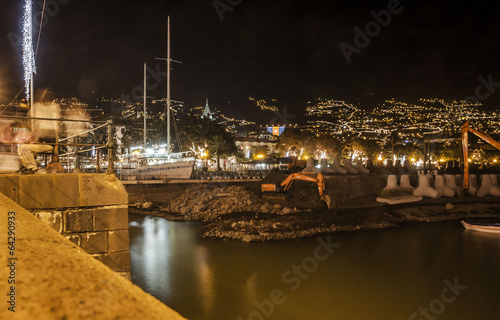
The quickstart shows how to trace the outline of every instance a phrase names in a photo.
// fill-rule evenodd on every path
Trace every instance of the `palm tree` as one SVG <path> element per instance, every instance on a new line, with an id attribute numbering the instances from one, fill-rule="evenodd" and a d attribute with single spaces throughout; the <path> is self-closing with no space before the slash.
<path id="1" fill-rule="evenodd" d="M 220 152 L 221 150 L 224 146 L 226 142 L 223 136 L 221 135 L 214 135 L 211 139 L 211 146 L 216 156 L 217 171 L 222 170 L 220 166 Z"/>

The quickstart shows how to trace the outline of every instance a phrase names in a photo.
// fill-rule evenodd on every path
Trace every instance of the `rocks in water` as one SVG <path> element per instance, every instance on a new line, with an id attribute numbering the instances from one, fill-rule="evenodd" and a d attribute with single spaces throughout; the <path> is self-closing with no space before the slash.
<path id="1" fill-rule="evenodd" d="M 240 186 L 210 187 L 203 185 L 190 186 L 183 194 L 182 194 L 162 206 L 161 211 L 165 211 L 173 213 L 179 213 L 186 216 L 191 220 L 212 220 L 216 219 L 221 215 L 242 212 L 252 212 L 268 214 L 281 214 L 281 205 L 277 204 L 272 204 L 261 199 L 253 193 Z"/>
<path id="2" fill-rule="evenodd" d="M 261 240 L 257 237 L 259 236 L 252 235 L 247 235 L 241 240 L 244 242 L 253 242 Z"/>
<path id="3" fill-rule="evenodd" d="M 283 207 L 282 213 L 285 214 L 289 214 L 295 212 L 295 210 L 291 208 L 285 207 L 284 209 Z"/>

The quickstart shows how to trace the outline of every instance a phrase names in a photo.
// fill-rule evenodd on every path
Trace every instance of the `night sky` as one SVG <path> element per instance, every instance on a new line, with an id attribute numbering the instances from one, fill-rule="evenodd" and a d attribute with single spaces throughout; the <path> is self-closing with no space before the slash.
<path id="1" fill-rule="evenodd" d="M 170 14 L 172 27 L 172 58 L 183 61 L 182 65 L 173 65 L 172 82 L 172 99 L 185 101 L 187 105 L 203 105 L 205 98 L 210 98 L 211 104 L 234 116 L 245 114 L 239 103 L 249 96 L 279 99 L 292 107 L 304 106 L 307 98 L 324 97 L 352 100 L 388 98 L 412 99 L 422 97 L 462 98 L 475 94 L 479 76 L 500 81 L 500 25 L 498 5 L 493 1 L 447 1 L 402 0 L 400 13 L 392 14 L 390 23 L 371 38 L 368 45 L 351 55 L 351 63 L 347 62 L 340 48 L 342 42 L 354 46 L 355 28 L 365 29 L 366 24 L 375 20 L 370 11 L 387 10 L 389 1 L 364 1 L 288 0 L 284 1 L 244 0 L 231 11 L 225 11 L 221 21 L 212 1 L 175 1 L 59 0 L 58 8 L 54 9 L 55 0 L 50 0 L 46 23 L 42 29 L 35 82 L 36 87 L 52 87 L 59 96 L 77 96 L 83 100 L 101 96 L 112 97 L 131 94 L 134 87 L 142 85 L 143 64 L 146 60 L 151 67 L 165 69 L 165 63 L 153 59 L 166 56 L 166 18 Z M 22 1 L 3 0 L 0 16 L 0 103 L 8 103 L 23 86 L 21 56 L 10 43 L 9 35 L 21 33 Z M 496 109 L 500 101 L 500 85 L 496 91 L 483 104 Z M 164 97 L 165 84 L 164 80 L 150 95 Z M 34 0 L 34 12 L 40 12 L 42 1 Z M 155 84 L 154 78 L 148 83 Z"/>

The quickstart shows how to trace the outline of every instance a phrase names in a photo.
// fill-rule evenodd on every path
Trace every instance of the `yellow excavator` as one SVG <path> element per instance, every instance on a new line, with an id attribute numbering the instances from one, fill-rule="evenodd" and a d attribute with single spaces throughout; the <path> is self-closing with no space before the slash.
<path id="1" fill-rule="evenodd" d="M 284 192 L 288 191 L 291 186 L 293 181 L 296 180 L 310 181 L 311 182 L 317 183 L 318 190 L 321 200 L 325 202 L 330 209 L 331 199 L 329 195 L 324 194 L 325 190 L 324 176 L 320 173 L 293 173 L 288 176 L 280 185 L 282 191 Z M 276 184 L 262 184 L 261 187 L 262 192 L 274 192 L 279 191 Z M 316 174 L 316 177 L 312 176 Z"/>
<path id="2" fill-rule="evenodd" d="M 468 133 L 471 132 L 497 149 L 500 150 L 500 143 L 494 140 L 492 137 L 485 133 L 474 129 L 469 126 L 468 120 L 462 127 L 461 131 L 462 133 L 462 142 L 464 166 L 463 186 L 464 190 L 469 188 L 469 174 L 468 141 Z"/>

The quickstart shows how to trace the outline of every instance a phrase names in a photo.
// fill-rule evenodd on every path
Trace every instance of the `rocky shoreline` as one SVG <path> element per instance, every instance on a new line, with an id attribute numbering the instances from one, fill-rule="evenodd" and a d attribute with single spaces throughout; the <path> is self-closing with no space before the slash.
<path id="1" fill-rule="evenodd" d="M 202 237 L 207 238 L 229 240 L 240 240 L 246 242 L 257 242 L 296 239 L 337 232 L 382 229 L 400 226 L 407 223 L 425 222 L 429 223 L 434 222 L 479 218 L 500 219 L 500 200 L 485 198 L 444 198 L 433 201 L 393 206 L 377 204 L 373 199 L 359 200 L 359 209 L 330 210 L 323 207 L 318 199 L 308 198 L 306 202 L 279 198 L 266 200 L 254 193 L 238 186 L 218 187 L 194 186 L 187 189 L 186 192 L 168 202 L 161 203 L 141 202 L 129 207 L 129 213 L 152 215 L 175 221 L 197 221 L 204 222 Z"/>

